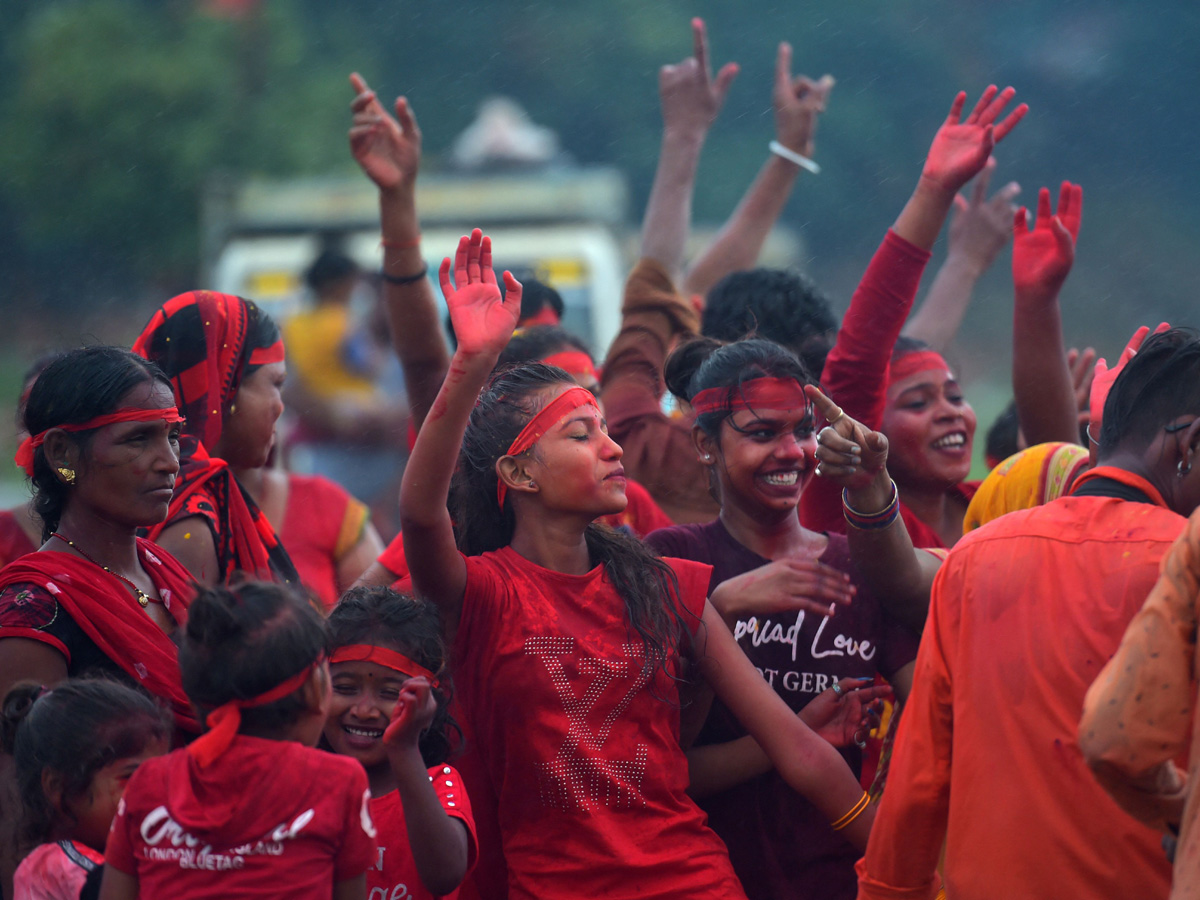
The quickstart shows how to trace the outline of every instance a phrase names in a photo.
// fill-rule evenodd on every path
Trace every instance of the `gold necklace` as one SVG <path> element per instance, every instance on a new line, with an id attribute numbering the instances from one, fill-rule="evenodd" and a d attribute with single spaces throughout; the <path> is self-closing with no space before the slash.
<path id="1" fill-rule="evenodd" d="M 135 584 L 132 580 L 123 575 L 100 563 L 89 555 L 74 543 L 57 532 L 53 532 L 52 536 L 64 542 L 87 560 L 125 583 L 134 591 L 137 601 L 142 608 L 146 608 L 150 603 L 155 601 Z"/>

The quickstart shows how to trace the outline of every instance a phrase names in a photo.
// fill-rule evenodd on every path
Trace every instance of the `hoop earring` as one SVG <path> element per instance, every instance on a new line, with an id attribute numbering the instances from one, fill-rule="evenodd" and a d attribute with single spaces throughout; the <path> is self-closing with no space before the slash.
<path id="1" fill-rule="evenodd" d="M 58 467 L 56 471 L 66 485 L 73 485 L 76 481 L 76 473 L 73 469 L 63 466 L 65 467 Z"/>
<path id="2" fill-rule="evenodd" d="M 1186 468 L 1184 459 L 1181 458 L 1177 466 L 1177 477 L 1182 478 L 1191 472 L 1191 462 L 1187 463 Z"/>

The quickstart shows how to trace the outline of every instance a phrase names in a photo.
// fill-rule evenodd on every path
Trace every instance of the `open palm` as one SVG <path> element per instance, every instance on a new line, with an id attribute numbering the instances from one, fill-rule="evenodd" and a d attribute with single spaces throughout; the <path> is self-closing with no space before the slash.
<path id="1" fill-rule="evenodd" d="M 452 267 L 448 257 L 443 260 L 439 273 L 440 284 L 449 310 L 460 352 L 470 354 L 485 351 L 500 352 L 508 342 L 516 325 L 520 310 L 522 286 L 508 270 L 504 272 L 506 292 L 502 295 L 492 267 L 491 240 L 476 228 L 469 237 L 463 236 L 460 240 Z"/>
<path id="2" fill-rule="evenodd" d="M 395 117 L 389 115 L 380 103 L 376 95 L 357 73 L 351 75 L 351 83 L 357 94 L 351 106 L 354 117 L 349 135 L 352 153 L 367 176 L 379 187 L 386 190 L 414 182 L 420 162 L 421 133 L 405 97 L 398 98 L 395 105 Z"/>

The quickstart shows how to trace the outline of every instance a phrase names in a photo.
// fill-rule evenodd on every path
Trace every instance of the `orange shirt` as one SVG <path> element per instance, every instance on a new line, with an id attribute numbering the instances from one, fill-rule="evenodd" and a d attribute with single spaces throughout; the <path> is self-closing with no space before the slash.
<path id="1" fill-rule="evenodd" d="M 1152 503 L 1091 496 L 1064 498 L 1038 508 L 1011 513 L 965 536 L 949 554 L 934 583 L 929 614 L 916 663 L 913 692 L 902 716 L 890 774 L 864 859 L 859 861 L 859 898 L 931 898 L 935 868 L 945 839 L 945 893 L 956 900 L 984 898 L 1166 898 L 1171 871 L 1160 845 L 1160 834 L 1123 812 L 1094 779 L 1083 760 L 1075 735 L 1086 691 L 1116 649 L 1126 626 L 1157 579 L 1158 563 L 1185 524 L 1148 482 L 1123 470 L 1102 467 L 1080 478 L 1076 486 L 1103 475 L 1143 491 Z"/>
<path id="2" fill-rule="evenodd" d="M 1186 748 L 1195 726 L 1197 616 L 1200 605 L 1200 510 L 1191 516 L 1186 530 L 1164 559 L 1160 579 L 1125 633 L 1120 648 L 1088 692 L 1080 728 L 1080 741 L 1099 778 L 1122 807 L 1150 825 L 1159 828 L 1182 821 L 1176 853 L 1172 898 L 1200 896 L 1200 844 L 1196 843 L 1198 811 L 1189 784 L 1171 760 L 1187 754 L 1189 770 L 1197 768 L 1200 742 L 1192 740 L 1190 754 Z"/>

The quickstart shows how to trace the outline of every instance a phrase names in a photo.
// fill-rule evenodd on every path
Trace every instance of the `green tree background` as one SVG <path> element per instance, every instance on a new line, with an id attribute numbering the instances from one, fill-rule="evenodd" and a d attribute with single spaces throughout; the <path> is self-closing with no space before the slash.
<path id="1" fill-rule="evenodd" d="M 581 162 L 616 164 L 630 175 L 637 215 L 648 191 L 660 138 L 656 69 L 690 53 L 689 18 L 698 14 L 708 21 L 714 61 L 738 60 L 742 68 L 706 148 L 697 188 L 695 219 L 714 223 L 727 215 L 761 163 L 772 135 L 769 83 L 778 40 L 793 43 L 796 70 L 839 79 L 817 139 L 822 175 L 801 180 L 784 218 L 804 236 L 809 270 L 843 306 L 876 244 L 911 189 L 933 132 L 958 88 L 975 95 L 988 83 L 1013 84 L 1032 112 L 999 151 L 996 184 L 1016 178 L 1030 204 L 1038 187 L 1070 178 L 1086 188 L 1084 223 L 1076 267 L 1063 298 L 1068 337 L 1112 357 L 1137 323 L 1194 322 L 1200 218 L 1195 79 L 1200 8 L 1190 0 L 1135 5 L 1119 0 L 893 0 L 889 3 L 627 0 L 575 4 L 552 0 L 486 0 L 453 6 L 408 0 L 263 0 L 259 3 L 180 0 L 43 0 L 0 5 L 0 280 L 8 322 L 3 368 L 18 368 L 44 344 L 77 341 L 80 327 L 103 339 L 128 340 L 152 303 L 197 284 L 199 191 L 213 172 L 281 176 L 354 170 L 346 148 L 350 70 L 359 69 L 383 96 L 407 93 L 421 120 L 430 169 L 487 95 L 511 94 Z M 967 378 L 1004 393 L 1012 306 L 1005 257 L 982 283 L 957 350 Z M 218 13 L 239 5 L 248 11 L 241 17 Z"/>

